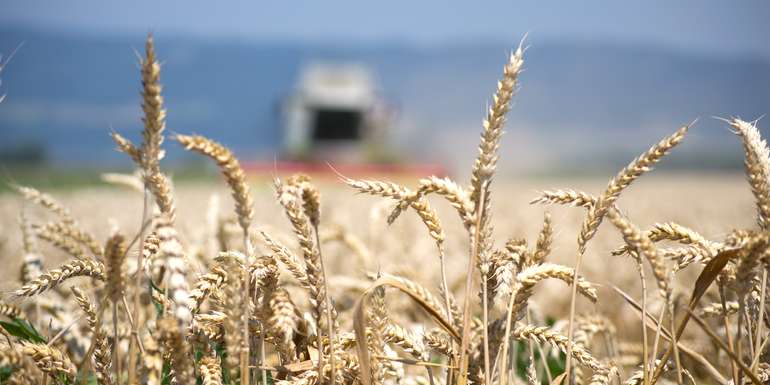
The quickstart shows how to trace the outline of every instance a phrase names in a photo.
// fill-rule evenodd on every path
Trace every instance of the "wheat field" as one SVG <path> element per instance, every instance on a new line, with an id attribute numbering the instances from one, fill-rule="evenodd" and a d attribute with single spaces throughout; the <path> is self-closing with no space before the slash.
<path id="1" fill-rule="evenodd" d="M 482 127 L 478 153 L 465 178 L 422 177 L 393 181 L 278 174 L 275 179 L 247 176 L 230 150 L 210 138 L 167 133 L 158 59 L 150 36 L 141 65 L 143 130 L 138 142 L 113 131 L 115 143 L 137 166 L 134 174 L 104 174 L 104 186 L 49 193 L 12 183 L 13 193 L 0 195 L 0 259 L 6 268 L 2 279 L 0 383 L 19 384 L 462 384 L 764 384 L 770 380 L 767 342 L 770 338 L 765 298 L 770 257 L 770 152 L 754 121 L 725 120 L 725 136 L 744 146 L 746 174 L 666 172 L 665 160 L 698 124 L 683 125 L 664 138 L 650 138 L 615 176 L 601 177 L 495 179 L 498 157 L 511 155 L 499 146 L 507 115 L 525 67 L 525 48 L 515 49 L 504 68 Z M 164 150 L 175 145 L 210 159 L 222 173 L 221 180 L 174 184 L 162 165 Z"/>

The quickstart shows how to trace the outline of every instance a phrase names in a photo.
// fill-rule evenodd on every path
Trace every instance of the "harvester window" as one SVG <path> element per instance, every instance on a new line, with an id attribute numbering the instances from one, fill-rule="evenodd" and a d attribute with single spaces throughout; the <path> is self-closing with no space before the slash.
<path id="1" fill-rule="evenodd" d="M 362 116 L 360 111 L 355 110 L 333 109 L 316 109 L 315 120 L 313 130 L 313 140 L 319 141 L 332 140 L 358 140 L 361 135 L 361 130 Z"/>

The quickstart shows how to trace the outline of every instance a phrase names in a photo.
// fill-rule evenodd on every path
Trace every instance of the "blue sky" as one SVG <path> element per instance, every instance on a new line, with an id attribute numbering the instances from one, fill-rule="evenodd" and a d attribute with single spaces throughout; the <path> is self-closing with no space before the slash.
<path id="1" fill-rule="evenodd" d="M 239 0 L 235 1 L 147 0 L 119 1 L 87 0 L 5 0 L 0 11 L 0 25 L 39 27 L 72 33 L 125 34 L 143 33 L 151 30 L 159 33 L 213 38 L 222 37 L 263 40 L 278 39 L 343 43 L 348 42 L 396 41 L 417 44 L 431 44 L 488 39 L 516 41 L 526 31 L 535 40 L 586 40 L 663 45 L 673 48 L 721 54 L 752 53 L 770 58 L 770 0 L 716 1 L 712 0 L 652 1 L 517 1 L 507 0 L 475 1 L 405 0 L 373 1 L 348 0 L 336 1 L 277 1 Z"/>

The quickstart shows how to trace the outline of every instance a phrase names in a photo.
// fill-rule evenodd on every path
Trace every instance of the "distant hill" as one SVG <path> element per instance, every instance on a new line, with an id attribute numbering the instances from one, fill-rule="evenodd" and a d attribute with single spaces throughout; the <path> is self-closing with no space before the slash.
<path id="1" fill-rule="evenodd" d="M 740 153 L 738 142 L 714 116 L 756 118 L 770 111 L 770 61 L 758 57 L 710 56 L 677 53 L 663 48 L 576 42 L 545 42 L 530 46 L 520 94 L 510 116 L 503 160 L 512 169 L 569 169 L 582 162 L 581 167 L 618 167 L 663 135 L 700 116 L 701 120 L 674 163 L 702 166 L 737 166 Z M 206 134 L 232 146 L 241 157 L 271 159 L 277 150 L 281 135 L 276 112 L 281 99 L 290 92 L 303 65 L 315 61 L 356 61 L 370 66 L 376 74 L 383 96 L 393 104 L 399 115 L 391 143 L 409 157 L 439 159 L 453 166 L 470 160 L 486 105 L 509 52 L 517 42 L 494 42 L 421 47 L 390 43 L 370 45 L 319 44 L 201 40 L 169 36 L 156 36 L 157 46 L 163 65 L 162 82 L 169 112 L 168 127 L 170 131 Z M 111 128 L 138 139 L 140 125 L 138 61 L 133 50 L 143 51 L 143 36 L 115 37 L 64 35 L 0 26 L 0 52 L 8 53 L 23 41 L 24 45 L 2 75 L 2 92 L 8 97 L 0 106 L 0 152 L 22 146 L 43 147 L 47 159 L 61 165 L 124 164 L 124 157 L 115 152 L 107 134 Z M 179 151 L 170 152 L 170 160 L 179 159 Z"/>

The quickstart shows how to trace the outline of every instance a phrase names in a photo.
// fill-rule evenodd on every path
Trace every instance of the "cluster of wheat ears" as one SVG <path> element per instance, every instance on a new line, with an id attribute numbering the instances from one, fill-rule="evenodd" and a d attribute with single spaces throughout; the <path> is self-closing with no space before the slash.
<path id="1" fill-rule="evenodd" d="M 599 195 L 567 189 L 544 191 L 531 203 L 569 205 L 585 210 L 574 267 L 549 263 L 554 228 L 547 212 L 533 248 L 517 237 L 501 244 L 493 239 L 491 189 L 505 117 L 517 88 L 525 54 L 521 46 L 510 55 L 484 121 L 479 148 L 468 185 L 463 186 L 447 178 L 426 177 L 413 189 L 392 182 L 339 178 L 353 190 L 390 199 L 393 209 L 387 220 L 392 223 L 402 213 L 414 210 L 432 238 L 442 279 L 435 291 L 403 277 L 382 271 L 368 273 L 369 285 L 343 313 L 330 295 L 319 233 L 321 195 L 308 176 L 297 175 L 275 182 L 276 199 L 284 211 L 296 240 L 291 243 L 255 228 L 254 202 L 240 163 L 227 148 L 205 137 L 180 135 L 169 137 L 187 149 L 211 158 L 220 169 L 232 193 L 242 244 L 213 239 L 218 255 L 191 252 L 177 232 L 172 184 L 161 168 L 166 117 L 159 79 L 160 69 L 150 35 L 141 64 L 144 130 L 140 146 L 113 132 L 119 150 L 129 156 L 139 170 L 137 187 L 145 193 L 141 229 L 129 235 L 115 228 L 104 244 L 82 228 L 67 208 L 47 194 L 30 187 L 13 186 L 27 200 L 44 207 L 53 219 L 45 224 L 33 223 L 22 211 L 23 257 L 20 288 L 6 294 L 0 306 L 4 339 L 0 344 L 0 382 L 18 384 L 270 384 L 538 384 L 680 383 L 763 384 L 770 380 L 768 318 L 765 301 L 770 253 L 770 152 L 754 123 L 733 119 L 727 122 L 744 143 L 746 172 L 757 206 L 758 228 L 733 230 L 724 240 L 708 240 L 692 229 L 668 221 L 643 231 L 624 214 L 617 201 L 622 192 L 685 138 L 689 124 L 663 139 L 622 169 Z M 615 325 L 596 311 L 576 309 L 577 300 L 598 301 L 596 286 L 579 275 L 587 245 L 605 218 L 619 231 L 626 243 L 611 254 L 629 256 L 627 268 L 638 272 L 642 290 L 635 296 L 616 289 L 639 315 L 640 341 L 618 341 Z M 454 293 L 447 284 L 445 265 L 445 234 L 437 214 L 428 201 L 429 194 L 446 199 L 459 216 L 468 236 L 467 271 L 462 292 Z M 547 322 L 528 305 L 536 285 L 546 279 L 564 280 L 571 288 L 569 319 Z M 44 240 L 75 258 L 47 271 L 38 244 Z M 684 293 L 674 292 L 676 275 L 690 265 L 700 266 L 700 274 Z M 403 316 L 389 312 L 388 302 L 407 298 L 411 306 L 410 321 L 423 326 L 406 325 Z M 349 242 L 351 253 L 366 254 L 361 244 Z M 647 293 L 648 276 L 657 290 Z M 659 247 L 663 240 L 675 246 Z"/>

